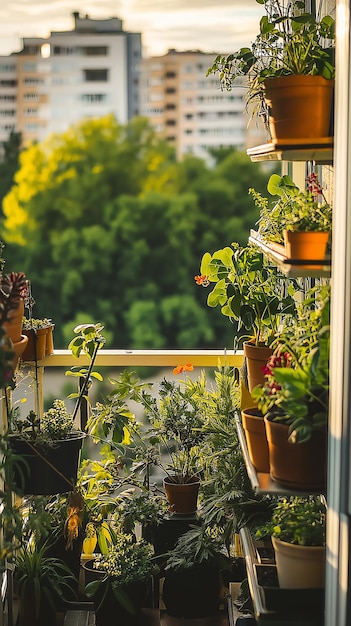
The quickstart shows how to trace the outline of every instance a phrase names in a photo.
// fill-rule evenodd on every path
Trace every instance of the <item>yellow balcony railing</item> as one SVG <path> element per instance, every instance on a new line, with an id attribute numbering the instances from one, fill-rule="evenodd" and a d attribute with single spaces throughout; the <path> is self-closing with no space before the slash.
<path id="1" fill-rule="evenodd" d="M 233 351 L 221 350 L 140 350 L 118 349 L 102 349 L 98 353 L 95 363 L 96 367 L 104 367 L 112 369 L 144 367 L 167 368 L 173 368 L 179 365 L 190 363 L 195 367 L 204 368 L 216 368 L 220 365 L 240 368 L 243 363 L 243 351 L 237 351 L 234 355 Z M 69 350 L 56 350 L 53 354 L 38 362 L 35 374 L 36 384 L 33 388 L 33 401 L 35 409 L 40 415 L 43 411 L 44 402 L 45 372 L 46 368 L 62 368 L 66 370 L 72 367 L 89 365 L 88 358 L 82 355 L 77 360 Z M 35 363 L 23 364 L 35 371 Z"/>

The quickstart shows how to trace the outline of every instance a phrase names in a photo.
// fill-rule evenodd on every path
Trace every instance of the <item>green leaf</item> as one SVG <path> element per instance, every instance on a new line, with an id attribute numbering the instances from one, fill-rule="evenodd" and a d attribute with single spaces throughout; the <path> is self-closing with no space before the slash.
<path id="1" fill-rule="evenodd" d="M 85 592 L 87 596 L 87 597 L 92 598 L 96 594 L 100 587 L 102 582 L 102 580 L 96 580 L 89 582 L 85 587 Z"/>

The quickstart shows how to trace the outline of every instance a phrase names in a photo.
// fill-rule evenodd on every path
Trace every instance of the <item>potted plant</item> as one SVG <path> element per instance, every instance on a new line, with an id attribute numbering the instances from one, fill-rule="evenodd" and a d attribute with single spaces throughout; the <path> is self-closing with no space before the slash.
<path id="1" fill-rule="evenodd" d="M 151 424 L 151 428 L 148 434 L 148 444 L 159 447 L 160 456 L 157 462 L 166 474 L 163 483 L 171 512 L 185 515 L 195 513 L 197 509 L 197 499 L 200 482 L 200 474 L 202 467 L 201 444 L 205 436 L 200 430 L 204 418 L 206 391 L 206 378 L 203 371 L 198 379 L 194 380 L 189 376 L 179 382 L 165 379 L 161 381 L 156 398 L 145 389 L 136 397 L 145 410 L 145 415 Z"/>
<path id="2" fill-rule="evenodd" d="M 284 242 L 286 257 L 296 260 L 306 259 L 315 260 L 324 260 L 332 224 L 332 210 L 324 195 L 323 191 L 316 174 L 312 173 L 306 178 L 306 189 L 301 191 L 288 175 L 280 176 L 274 173 L 268 181 L 267 190 L 273 196 L 279 196 L 278 201 L 271 207 L 267 199 L 263 198 L 252 189 L 250 191 L 254 196 L 256 205 L 260 207 L 259 227 L 258 231 L 260 235 L 269 240 Z M 315 269 L 316 265 L 304 265 L 304 268 L 311 268 Z"/>
<path id="3" fill-rule="evenodd" d="M 22 334 L 22 320 L 24 308 L 24 299 L 27 287 L 27 281 L 24 273 L 21 272 L 17 273 L 3 274 L 4 261 L 0 259 L 0 289 L 0 321 L 1 333 L 3 337 L 3 345 L 6 344 L 7 352 L 10 350 L 14 352 L 13 359 L 13 369 L 15 369 L 19 358 L 22 354 L 26 346 L 28 339 Z M 3 247 L 0 241 L 0 255 Z"/>
<path id="4" fill-rule="evenodd" d="M 240 247 L 237 243 L 233 243 L 231 248 L 226 247 L 211 254 L 207 251 L 202 257 L 200 269 L 200 276 L 195 277 L 198 283 L 207 286 L 214 282 L 214 287 L 207 297 L 207 304 L 211 307 L 220 307 L 221 313 L 237 323 L 237 332 L 240 339 L 248 339 L 244 343 L 244 353 L 247 360 L 248 376 L 248 384 L 250 392 L 257 384 L 263 383 L 262 369 L 273 350 L 269 347 L 276 335 L 281 317 L 294 315 L 296 307 L 292 293 L 295 283 L 292 284 L 287 294 L 283 298 L 279 283 L 282 277 L 276 268 L 269 264 L 261 252 L 252 246 Z"/>
<path id="5" fill-rule="evenodd" d="M 317 490 L 325 488 L 326 476 L 327 429 L 328 416 L 329 374 L 328 356 L 329 352 L 329 295 L 330 291 L 328 287 L 319 291 L 317 300 L 313 298 L 303 304 L 303 313 L 296 322 L 295 333 L 290 326 L 280 337 L 276 354 L 267 364 L 264 384 L 251 392 L 264 417 L 269 448 L 270 472 L 272 479 L 286 486 Z M 287 350 L 288 355 L 283 366 L 281 357 Z M 315 309 L 316 301 L 320 305 Z"/>
<path id="6" fill-rule="evenodd" d="M 217 73 L 223 86 L 230 89 L 236 79 L 247 78 L 248 102 L 254 105 L 254 112 L 263 116 L 267 123 L 268 118 L 272 140 L 307 139 L 311 141 L 329 136 L 330 132 L 335 70 L 334 57 L 335 22 L 329 14 L 320 19 L 305 11 L 305 3 L 299 0 L 294 0 L 284 3 L 280 0 L 265 0 L 266 14 L 260 20 L 259 32 L 251 46 L 242 48 L 228 56 L 218 55 L 214 63 L 208 70 L 208 74 Z M 258 4 L 263 4 L 263 0 L 257 0 Z"/>
<path id="7" fill-rule="evenodd" d="M 325 549 L 326 537 L 326 513 L 325 506 L 319 497 L 310 496 L 306 499 L 296 496 L 289 499 L 285 498 L 278 502 L 273 512 L 271 521 L 255 533 L 257 538 L 267 535 L 271 536 L 274 550 L 279 584 L 281 588 L 324 588 L 325 564 L 326 553 Z"/>
<path id="8" fill-rule="evenodd" d="M 129 533 L 134 532 L 138 539 L 142 537 L 153 545 L 155 535 L 157 528 L 163 521 L 168 509 L 167 503 L 163 495 L 153 490 L 141 490 L 134 487 L 120 493 L 118 497 L 118 514 L 125 532 Z"/>
<path id="9" fill-rule="evenodd" d="M 46 626 L 50 623 L 56 623 L 56 610 L 66 602 L 76 599 L 71 587 L 75 580 L 68 567 L 60 560 L 46 556 L 45 547 L 37 548 L 31 544 L 26 544 L 15 555 L 13 559 L 14 567 L 14 580 L 19 598 L 19 612 L 21 626 Z"/>
<path id="10" fill-rule="evenodd" d="M 86 563 L 84 567 L 86 577 L 91 579 L 85 586 L 86 595 L 94 600 L 97 626 L 105 626 L 113 616 L 120 623 L 130 626 L 138 623 L 138 615 L 145 603 L 152 576 L 158 572 L 158 568 L 153 557 L 152 546 L 143 540 L 136 542 L 131 534 L 118 533 L 114 543 L 110 548 L 107 555 L 97 555 L 94 561 Z"/>
<path id="11" fill-rule="evenodd" d="M 9 411 L 9 446 L 24 459 L 24 463 L 18 463 L 16 470 L 16 480 L 18 488 L 25 494 L 36 494 L 46 495 L 64 492 L 73 491 L 76 482 L 80 451 L 86 433 L 75 426 L 76 418 L 83 398 L 87 398 L 87 387 L 91 377 L 102 378 L 97 372 L 93 372 L 93 367 L 98 349 L 104 342 L 101 332 L 103 327 L 99 324 L 85 324 L 75 328 L 76 337 L 70 342 L 72 353 L 77 357 L 82 351 L 89 355 L 90 361 L 89 366 L 70 373 L 82 378 L 83 382 L 78 393 L 70 394 L 77 399 L 73 412 L 69 412 L 63 400 L 59 399 L 55 400 L 52 407 L 40 417 L 32 410 L 25 419 L 21 419 L 16 410 Z"/>
<path id="12" fill-rule="evenodd" d="M 53 353 L 53 325 L 52 320 L 46 318 L 40 319 L 23 317 L 23 332 L 28 338 L 28 342 L 22 357 L 24 361 L 37 361 Z"/>
<path id="13" fill-rule="evenodd" d="M 172 617 L 187 619 L 202 618 L 217 614 L 220 606 L 221 576 L 222 571 L 230 568 L 231 561 L 224 542 L 223 530 L 219 527 L 201 524 L 193 526 L 179 538 L 175 546 L 166 556 L 163 590 L 163 599 L 167 611 Z"/>

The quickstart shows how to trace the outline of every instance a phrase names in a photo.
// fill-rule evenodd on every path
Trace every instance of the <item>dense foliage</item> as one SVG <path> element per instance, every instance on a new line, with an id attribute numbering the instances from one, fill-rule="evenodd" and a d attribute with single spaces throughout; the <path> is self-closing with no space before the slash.
<path id="1" fill-rule="evenodd" d="M 74 325 L 82 321 L 98 319 L 110 334 L 109 347 L 148 348 L 204 348 L 214 346 L 231 348 L 234 334 L 232 326 L 205 307 L 205 296 L 196 287 L 194 276 L 198 271 L 199 261 L 205 250 L 214 250 L 233 241 L 246 243 L 248 230 L 255 225 L 259 212 L 247 190 L 253 186 L 263 193 L 266 185 L 266 175 L 257 164 L 252 164 L 245 154 L 234 150 L 218 150 L 215 165 L 211 168 L 202 160 L 190 155 L 177 162 L 172 148 L 154 132 L 145 118 L 135 118 L 126 126 L 119 125 L 111 115 L 104 118 L 86 121 L 64 133 L 21 151 L 19 168 L 15 174 L 13 186 L 3 201 L 2 237 L 6 244 L 5 253 L 8 270 L 23 270 L 31 281 L 36 304 L 33 314 L 52 318 L 55 323 L 55 347 L 64 347 Z"/>

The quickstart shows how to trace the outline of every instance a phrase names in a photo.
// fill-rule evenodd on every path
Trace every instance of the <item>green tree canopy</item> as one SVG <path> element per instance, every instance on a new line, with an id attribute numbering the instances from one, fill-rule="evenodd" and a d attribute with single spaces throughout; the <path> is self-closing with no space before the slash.
<path id="1" fill-rule="evenodd" d="M 248 193 L 250 186 L 265 192 L 266 175 L 242 153 L 234 150 L 220 156 L 216 165 L 210 169 L 203 160 L 190 156 L 176 163 L 174 150 L 155 133 L 146 119 L 137 117 L 123 127 L 111 116 L 85 121 L 65 133 L 29 147 L 21 153 L 15 183 L 3 201 L 4 224 L 3 235 L 11 261 L 5 269 L 24 270 L 32 283 L 36 317 L 52 317 L 56 325 L 56 347 L 64 347 L 60 328 L 83 316 L 103 323 L 112 336 L 113 347 L 146 348 L 232 347 L 233 328 L 205 306 L 206 294 L 194 282 L 202 255 L 236 241 L 244 243 L 257 218 L 257 209 Z"/>

